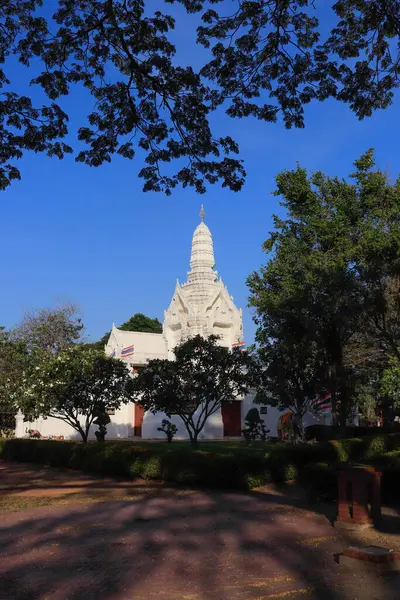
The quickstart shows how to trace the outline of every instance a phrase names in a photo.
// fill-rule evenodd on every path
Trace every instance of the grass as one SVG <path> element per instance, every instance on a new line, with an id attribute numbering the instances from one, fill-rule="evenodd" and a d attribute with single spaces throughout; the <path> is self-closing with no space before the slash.
<path id="1" fill-rule="evenodd" d="M 266 442 L 253 442 L 249 446 L 243 441 L 233 441 L 229 442 L 221 441 L 213 442 L 200 442 L 198 446 L 197 451 L 225 454 L 239 453 L 254 454 L 265 456 L 277 444 L 273 444 Z M 173 450 L 188 450 L 193 451 L 192 445 L 187 441 L 173 441 L 172 443 L 162 442 L 137 442 L 121 440 L 118 443 L 132 446 L 138 449 L 170 451 Z"/>

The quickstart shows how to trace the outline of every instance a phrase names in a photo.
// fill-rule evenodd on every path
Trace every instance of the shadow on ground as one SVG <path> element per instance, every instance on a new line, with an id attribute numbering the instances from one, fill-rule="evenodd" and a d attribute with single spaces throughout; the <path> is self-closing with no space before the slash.
<path id="1" fill-rule="evenodd" d="M 281 598 L 297 599 L 303 597 L 328 600 L 382 600 L 398 598 L 399 578 L 379 577 L 374 573 L 354 574 L 344 570 L 335 561 L 335 556 L 344 546 L 356 541 L 350 533 L 344 539 L 330 524 L 324 507 L 304 508 L 301 499 L 273 493 L 242 494 L 165 488 L 157 484 L 142 488 L 137 497 L 110 500 L 115 491 L 109 480 L 93 480 L 75 475 L 75 485 L 97 495 L 103 502 L 86 501 L 81 492 L 82 503 L 4 511 L 0 531 L 0 599 L 65 600 L 69 598 L 147 600 L 152 598 L 198 600 L 269 600 Z M 35 486 L 35 480 L 41 488 L 30 489 L 34 498 L 46 493 L 46 485 L 56 489 L 58 477 L 61 497 L 69 483 L 67 473 L 27 469 L 23 487 Z M 118 481 L 119 493 L 133 493 L 134 486 Z M 7 488 L 3 470 L 2 489 L 12 498 L 12 490 Z M 11 478 L 16 476 L 11 463 L 7 469 Z M 24 467 L 15 466 L 20 476 Z"/>

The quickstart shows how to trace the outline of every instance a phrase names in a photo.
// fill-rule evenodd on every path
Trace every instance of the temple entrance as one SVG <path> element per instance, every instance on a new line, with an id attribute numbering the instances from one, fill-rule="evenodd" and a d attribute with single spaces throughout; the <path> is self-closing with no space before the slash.
<path id="1" fill-rule="evenodd" d="M 144 415 L 145 410 L 144 409 L 140 404 L 134 404 L 134 436 L 137 437 L 142 437 L 142 426 Z"/>
<path id="2" fill-rule="evenodd" d="M 241 437 L 242 421 L 242 401 L 234 401 L 230 403 L 222 403 L 221 407 L 221 411 L 224 433 L 224 437 Z"/>

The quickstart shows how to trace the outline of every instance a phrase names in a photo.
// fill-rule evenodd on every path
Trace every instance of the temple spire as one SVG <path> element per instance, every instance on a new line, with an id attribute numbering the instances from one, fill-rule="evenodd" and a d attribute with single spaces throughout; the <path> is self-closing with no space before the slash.
<path id="1" fill-rule="evenodd" d="M 204 208 L 202 204 L 200 213 L 201 221 L 194 232 L 192 242 L 190 264 L 191 270 L 188 275 L 189 279 L 189 282 L 193 283 L 195 281 L 206 281 L 215 282 L 217 278 L 217 274 L 214 270 L 215 263 L 212 237 L 209 229 L 203 220 L 204 218 Z"/>
<path id="2" fill-rule="evenodd" d="M 205 215 L 204 205 L 202 203 L 200 211 L 200 217 L 202 221 L 204 221 Z"/>

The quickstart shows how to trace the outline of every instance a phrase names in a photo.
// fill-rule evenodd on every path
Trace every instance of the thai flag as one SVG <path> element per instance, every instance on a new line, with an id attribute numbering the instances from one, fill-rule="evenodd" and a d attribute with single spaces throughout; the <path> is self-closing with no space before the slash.
<path id="1" fill-rule="evenodd" d="M 122 349 L 121 352 L 120 357 L 123 358 L 127 358 L 134 355 L 134 345 L 132 345 Z"/>
<path id="2" fill-rule="evenodd" d="M 232 349 L 238 348 L 240 350 L 244 350 L 246 345 L 245 341 L 240 341 L 233 344 L 232 345 Z"/>
<path id="3" fill-rule="evenodd" d="M 330 392 L 324 396 L 318 397 L 314 400 L 313 406 L 313 410 L 316 412 L 326 411 L 332 409 L 331 396 Z"/>

